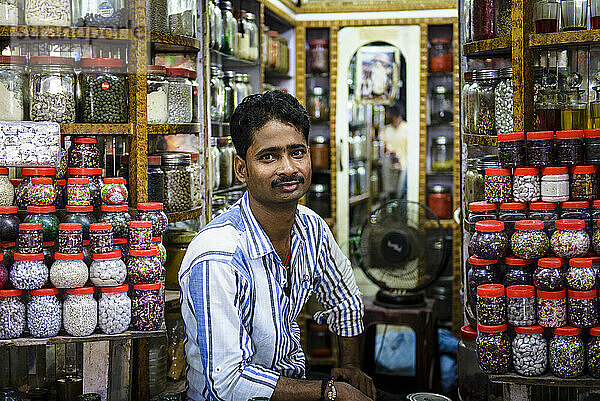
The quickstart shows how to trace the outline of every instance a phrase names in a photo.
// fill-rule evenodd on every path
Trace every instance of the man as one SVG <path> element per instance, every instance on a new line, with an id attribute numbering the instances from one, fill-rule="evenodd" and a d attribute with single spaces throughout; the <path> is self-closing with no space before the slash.
<path id="1" fill-rule="evenodd" d="M 187 362 L 188 397 L 194 399 L 246 401 L 253 397 L 266 397 L 272 400 L 348 400 L 367 401 L 374 396 L 374 387 L 370 378 L 360 371 L 358 365 L 358 336 L 362 331 L 363 303 L 348 260 L 342 253 L 323 219 L 307 208 L 298 205 L 298 201 L 307 191 L 311 181 L 311 164 L 308 145 L 310 123 L 306 111 L 293 96 L 280 91 L 248 96 L 236 109 L 230 121 L 231 136 L 237 152 L 234 164 L 236 176 L 247 185 L 247 192 L 233 207 L 206 226 L 191 243 L 181 265 L 179 276 L 182 294 L 182 312 L 186 327 L 185 347 Z M 333 380 L 306 380 L 305 357 L 300 345 L 300 331 L 295 319 L 313 292 L 325 309 L 315 316 L 316 321 L 328 324 L 330 330 L 339 336 L 342 368 L 332 371 Z M 342 379 L 352 384 L 335 381 Z"/>

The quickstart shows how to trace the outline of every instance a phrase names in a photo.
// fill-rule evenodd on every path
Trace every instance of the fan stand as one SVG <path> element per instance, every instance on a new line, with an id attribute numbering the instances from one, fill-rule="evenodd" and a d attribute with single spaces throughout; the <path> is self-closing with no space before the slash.
<path id="1" fill-rule="evenodd" d="M 408 307 L 422 307 L 426 305 L 423 291 L 415 292 L 396 292 L 381 290 L 379 290 L 375 297 L 374 304 L 385 308 L 394 309 L 402 309 Z"/>

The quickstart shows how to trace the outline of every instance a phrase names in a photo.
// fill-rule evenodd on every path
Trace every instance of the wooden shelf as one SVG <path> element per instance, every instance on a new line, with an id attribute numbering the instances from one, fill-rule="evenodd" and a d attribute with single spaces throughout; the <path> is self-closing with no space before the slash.
<path id="1" fill-rule="evenodd" d="M 155 51 L 162 52 L 160 51 L 169 52 L 197 52 L 201 50 L 201 42 L 194 38 L 184 36 L 153 32 L 151 34 L 151 41 L 154 45 Z"/>
<path id="2" fill-rule="evenodd" d="M 256 67 L 260 65 L 257 61 L 251 61 L 237 58 L 237 57 L 227 54 L 221 52 L 213 49 L 210 50 L 212 56 L 213 55 L 221 58 L 221 61 L 224 66 L 252 67 Z M 216 61 L 218 60 L 213 60 Z"/>
<path id="3" fill-rule="evenodd" d="M 597 44 L 600 39 L 600 29 L 593 30 L 569 31 L 541 34 L 529 34 L 529 45 L 534 48 L 560 46 L 570 45 L 570 44 L 574 45 Z"/>
<path id="4" fill-rule="evenodd" d="M 108 341 L 133 339 L 155 337 L 165 335 L 167 331 L 161 330 L 156 331 L 128 331 L 124 333 L 112 335 L 100 334 L 94 334 L 85 337 L 63 336 L 59 336 L 47 338 L 40 338 L 26 337 L 7 340 L 0 340 L 0 347 L 17 347 L 26 346 L 49 345 L 72 343 L 77 343 L 97 341 Z"/>
<path id="5" fill-rule="evenodd" d="M 365 193 L 365 194 L 358 195 L 350 197 L 349 201 L 349 205 L 352 206 L 365 201 L 369 199 L 369 193 Z"/>
<path id="6" fill-rule="evenodd" d="M 189 210 L 181 212 L 167 213 L 169 223 L 183 221 L 192 219 L 197 218 L 202 215 L 204 210 L 203 206 L 199 206 Z"/>
<path id="7" fill-rule="evenodd" d="M 196 134 L 201 133 L 203 128 L 201 123 L 193 123 L 189 124 L 152 124 L 148 125 L 148 135 L 166 135 L 189 134 Z"/>
<path id="8" fill-rule="evenodd" d="M 451 171 L 427 171 L 426 174 L 428 176 L 433 176 L 450 177 L 450 178 L 454 176 L 453 171 L 449 170 Z"/>
<path id="9" fill-rule="evenodd" d="M 266 79 L 290 80 L 294 78 L 290 76 L 290 75 L 273 70 L 269 68 L 265 68 L 264 73 L 265 71 L 265 79 Z"/>
<path id="10" fill-rule="evenodd" d="M 452 219 L 440 219 L 439 221 L 442 228 L 453 228 L 456 224 L 454 220 Z M 424 226 L 426 228 L 435 228 L 438 226 L 433 223 L 433 220 L 426 220 Z"/>
<path id="11" fill-rule="evenodd" d="M 64 135 L 131 135 L 132 125 L 127 123 L 125 124 L 94 124 L 76 123 L 74 124 L 60 124 L 60 132 Z"/>
<path id="12" fill-rule="evenodd" d="M 501 38 L 497 38 L 467 43 L 463 45 L 463 54 L 468 57 L 485 57 L 503 55 L 510 55 L 511 51 L 511 37 L 503 37 Z"/>
<path id="13" fill-rule="evenodd" d="M 50 38 L 69 39 L 73 38 L 82 39 L 101 39 L 126 40 L 135 39 L 135 30 L 124 29 L 102 28 L 74 27 L 38 26 L 0 26 L 0 37 L 8 37 L 15 39 Z"/>
<path id="14" fill-rule="evenodd" d="M 468 145 L 493 146 L 497 146 L 497 136 L 480 135 L 464 133 L 462 138 L 464 143 Z"/>
<path id="15" fill-rule="evenodd" d="M 245 190 L 246 188 L 246 184 L 237 184 L 239 185 L 235 185 L 228 188 L 217 190 L 213 191 L 212 195 L 223 195 L 230 192 L 240 190 Z"/>
<path id="16" fill-rule="evenodd" d="M 600 380 L 587 375 L 580 376 L 572 379 L 566 379 L 560 378 L 548 373 L 537 377 L 526 377 L 511 373 L 512 374 L 496 375 L 489 375 L 490 380 L 495 383 L 512 384 L 548 386 L 571 387 L 584 387 L 591 388 L 589 387 L 600 388 Z"/>

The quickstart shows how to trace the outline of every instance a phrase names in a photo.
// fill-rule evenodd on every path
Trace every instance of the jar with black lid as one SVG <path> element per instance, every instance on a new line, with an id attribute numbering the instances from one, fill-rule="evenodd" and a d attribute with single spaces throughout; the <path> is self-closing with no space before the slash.
<path id="1" fill-rule="evenodd" d="M 577 219 L 585 221 L 585 229 L 591 237 L 593 228 L 591 215 L 589 207 L 589 202 L 585 201 L 567 201 L 561 203 L 560 219 Z"/>
<path id="2" fill-rule="evenodd" d="M 505 168 L 513 168 L 526 165 L 526 157 L 525 136 L 523 132 L 512 132 L 510 133 L 503 133 L 498 135 L 498 158 L 501 166 Z"/>
<path id="3" fill-rule="evenodd" d="M 584 131 L 585 141 L 585 153 L 586 163 L 595 164 L 600 164 L 600 129 L 589 129 Z"/>
<path id="4" fill-rule="evenodd" d="M 478 221 L 489 220 L 493 220 L 497 219 L 497 204 L 483 201 L 479 202 L 474 202 L 470 203 L 468 207 L 469 211 L 468 215 L 466 228 L 470 234 L 475 233 L 475 225 Z"/>
<path id="5" fill-rule="evenodd" d="M 331 197 L 330 190 L 328 185 L 320 184 L 312 184 L 309 189 L 307 196 L 307 205 L 321 217 L 326 218 L 331 216 Z"/>
<path id="6" fill-rule="evenodd" d="M 555 164 L 554 132 L 550 131 L 540 131 L 538 132 L 527 132 L 527 163 L 532 166 L 539 167 L 545 167 Z"/>
<path id="7" fill-rule="evenodd" d="M 583 164 L 584 156 L 584 151 L 583 130 L 565 130 L 556 132 L 556 163 L 562 165 L 566 165 L 570 166 Z"/>
<path id="8" fill-rule="evenodd" d="M 498 216 L 498 220 L 504 222 L 505 232 L 508 238 L 510 239 L 515 230 L 515 224 L 517 221 L 529 219 L 528 218 L 527 204 L 518 202 L 506 202 L 500 204 L 499 209 Z"/>

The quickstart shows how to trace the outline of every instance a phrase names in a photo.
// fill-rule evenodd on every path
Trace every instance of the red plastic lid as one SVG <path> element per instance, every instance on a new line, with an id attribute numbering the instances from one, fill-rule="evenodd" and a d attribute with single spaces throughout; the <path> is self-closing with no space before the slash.
<path id="1" fill-rule="evenodd" d="M 66 212 L 73 213 L 88 213 L 93 211 L 93 206 L 75 206 L 67 205 L 65 208 Z"/>
<path id="2" fill-rule="evenodd" d="M 559 206 L 558 205 L 557 203 L 549 202 L 531 202 L 533 203 L 529 203 L 529 209 L 532 210 L 550 210 L 555 209 Z"/>
<path id="3" fill-rule="evenodd" d="M 538 131 L 536 132 L 529 132 L 526 134 L 527 140 L 542 140 L 553 139 L 554 137 L 554 132 L 552 131 Z"/>
<path id="4" fill-rule="evenodd" d="M 521 176 L 528 175 L 538 175 L 539 173 L 539 169 L 534 167 L 518 167 L 520 168 L 515 168 L 514 171 L 513 175 Z"/>
<path id="5" fill-rule="evenodd" d="M 463 339 L 468 341 L 472 341 L 476 340 L 477 334 L 476 330 L 475 330 L 469 325 L 465 325 L 460 328 L 462 340 Z"/>
<path id="6" fill-rule="evenodd" d="M 17 261 L 37 261 L 44 260 L 44 253 L 30 254 L 14 253 L 14 260 Z"/>
<path id="7" fill-rule="evenodd" d="M 59 294 L 59 290 L 55 288 L 43 288 L 41 289 L 31 290 L 29 295 L 36 296 L 44 296 L 57 295 Z"/>
<path id="8" fill-rule="evenodd" d="M 72 66 L 75 61 L 73 58 L 66 57 L 48 56 L 31 56 L 30 59 L 30 64 L 38 64 L 59 65 Z"/>
<path id="9" fill-rule="evenodd" d="M 529 265 L 533 262 L 530 260 L 512 257 L 507 257 L 503 260 L 506 265 L 517 266 L 524 266 Z"/>
<path id="10" fill-rule="evenodd" d="M 496 204 L 488 202 L 482 201 L 478 201 L 480 202 L 473 202 L 469 204 L 469 211 L 493 211 L 497 209 L 497 208 Z"/>
<path id="11" fill-rule="evenodd" d="M 165 72 L 166 70 L 167 69 L 163 66 L 155 65 L 147 65 L 147 71 L 158 72 Z"/>
<path id="12" fill-rule="evenodd" d="M 496 264 L 498 260 L 494 260 L 479 258 L 475 256 L 471 256 L 469 259 L 469 263 L 472 265 L 482 266 Z"/>
<path id="13" fill-rule="evenodd" d="M 55 252 L 54 256 L 56 260 L 83 260 L 84 258 L 84 254 L 82 253 L 73 253 L 75 254 L 65 253 Z"/>
<path id="14" fill-rule="evenodd" d="M 12 214 L 17 213 L 17 207 L 15 206 L 2 206 L 4 207 L 0 207 L 0 214 Z"/>
<path id="15" fill-rule="evenodd" d="M 157 249 L 149 249 L 145 250 L 130 250 L 129 252 L 129 256 L 140 257 L 152 257 L 157 255 Z"/>
<path id="16" fill-rule="evenodd" d="M 102 222 L 100 223 L 91 223 L 89 227 L 90 231 L 107 230 L 112 230 L 113 227 L 111 223 Z"/>
<path id="17" fill-rule="evenodd" d="M 166 72 L 167 76 L 182 77 L 189 77 L 189 70 L 184 68 L 166 68 Z"/>
<path id="18" fill-rule="evenodd" d="M 515 223 L 515 229 L 518 230 L 523 230 L 527 231 L 534 230 L 540 230 L 544 228 L 544 222 L 539 220 L 520 220 Z"/>
<path id="19" fill-rule="evenodd" d="M 579 230 L 584 228 L 586 223 L 582 220 L 578 219 L 560 219 L 562 220 L 557 220 L 555 223 L 555 229 L 570 230 Z"/>
<path id="20" fill-rule="evenodd" d="M 514 298 L 529 298 L 535 296 L 535 287 L 531 285 L 514 285 L 506 288 L 506 293 L 507 297 Z"/>
<path id="21" fill-rule="evenodd" d="M 8 297 L 21 296 L 23 293 L 23 291 L 18 289 L 12 289 L 8 290 L 0 290 L 0 297 Z"/>
<path id="22" fill-rule="evenodd" d="M 544 332 L 544 328 L 538 325 L 534 326 L 524 327 L 516 327 L 514 328 L 516 333 L 523 334 L 540 334 Z"/>
<path id="23" fill-rule="evenodd" d="M 537 298 L 548 299 L 561 299 L 566 297 L 566 290 L 552 291 L 545 291 L 538 289 L 537 290 Z"/>
<path id="24" fill-rule="evenodd" d="M 69 178 L 68 181 L 68 185 L 89 185 L 89 179 L 87 178 Z"/>
<path id="25" fill-rule="evenodd" d="M 121 177 L 107 177 L 109 178 L 104 178 L 104 183 L 107 184 L 126 184 L 126 179 Z"/>
<path id="26" fill-rule="evenodd" d="M 0 56 L 0 64 L 25 64 L 26 62 L 26 57 L 24 56 Z"/>
<path id="27" fill-rule="evenodd" d="M 84 144 L 95 144 L 97 143 L 97 139 L 93 137 L 76 137 L 71 140 L 75 143 Z"/>
<path id="28" fill-rule="evenodd" d="M 582 139 L 584 134 L 584 130 L 565 130 L 561 131 L 557 131 L 556 134 L 556 138 L 559 139 Z"/>
<path id="29" fill-rule="evenodd" d="M 588 174 L 597 172 L 597 167 L 594 165 L 588 165 L 586 166 L 573 166 L 571 169 L 571 173 L 576 174 L 581 174 L 586 173 Z"/>
<path id="30" fill-rule="evenodd" d="M 129 288 L 129 284 L 122 284 L 122 285 L 110 287 L 100 287 L 100 291 L 103 293 L 120 293 L 127 292 Z"/>
<path id="31" fill-rule="evenodd" d="M 102 175 L 102 169 L 100 168 L 69 168 L 68 170 L 68 174 L 70 175 L 83 176 L 93 176 Z"/>
<path id="32" fill-rule="evenodd" d="M 527 204 L 520 202 L 505 202 L 500 204 L 500 210 L 521 210 L 526 209 Z"/>
<path id="33" fill-rule="evenodd" d="M 511 133 L 503 133 L 498 135 L 498 139 L 496 139 L 500 142 L 508 141 L 512 141 L 525 140 L 525 134 L 522 132 L 513 132 Z"/>
<path id="34" fill-rule="evenodd" d="M 561 175 L 568 174 L 568 167 L 564 166 L 560 166 L 556 167 L 546 167 L 542 169 L 542 175 Z"/>
<path id="35" fill-rule="evenodd" d="M 599 137 L 600 137 L 600 129 L 588 129 L 584 131 L 584 135 L 586 138 Z"/>
<path id="36" fill-rule="evenodd" d="M 67 180 L 65 179 L 58 179 L 57 181 L 60 186 L 65 186 L 67 182 Z"/>
<path id="37" fill-rule="evenodd" d="M 600 200 L 594 200 L 593 202 L 592 200 L 591 206 L 594 207 L 600 207 Z"/>
<path id="38" fill-rule="evenodd" d="M 561 203 L 561 208 L 564 209 L 576 209 L 585 208 L 589 207 L 589 202 L 587 201 L 566 201 Z"/>
<path id="39" fill-rule="evenodd" d="M 136 220 L 130 222 L 130 227 L 133 228 L 150 228 L 152 227 L 152 223 L 151 221 L 139 220 L 141 221 Z"/>
<path id="40" fill-rule="evenodd" d="M 128 206 L 126 205 L 102 205 L 101 207 L 101 211 L 105 212 L 128 211 Z"/>
<path id="41" fill-rule="evenodd" d="M 189 78 L 193 80 L 197 78 L 197 71 L 193 70 L 189 70 Z"/>
<path id="42" fill-rule="evenodd" d="M 506 324 L 490 326 L 491 325 L 486 325 L 478 324 L 478 330 L 482 332 L 491 333 L 498 333 L 506 331 L 507 327 L 507 325 Z"/>
<path id="43" fill-rule="evenodd" d="M 485 220 L 477 222 L 476 221 L 475 228 L 476 230 L 482 232 L 499 232 L 504 230 L 504 223 L 500 221 L 496 220 Z"/>
<path id="44" fill-rule="evenodd" d="M 591 258 L 573 258 L 569 260 L 569 265 L 573 267 L 578 267 L 583 268 L 592 266 L 592 262 Z"/>
<path id="45" fill-rule="evenodd" d="M 309 44 L 309 46 L 327 46 L 328 44 L 328 40 L 324 40 L 318 39 L 316 40 L 312 40 L 308 42 Z"/>
<path id="46" fill-rule="evenodd" d="M 82 229 L 82 224 L 78 223 L 60 223 L 59 226 L 59 230 L 64 231 L 81 231 Z"/>
<path id="47" fill-rule="evenodd" d="M 141 290 L 145 291 L 146 290 L 156 290 L 161 288 L 161 283 L 159 282 L 155 282 L 157 283 L 147 284 L 139 284 L 133 285 L 133 289 L 136 290 Z"/>
<path id="48" fill-rule="evenodd" d="M 538 261 L 538 265 L 539 267 L 550 268 L 560 268 L 562 265 L 562 260 L 559 258 L 552 257 L 548 257 L 546 258 L 540 258 Z"/>
<path id="49" fill-rule="evenodd" d="M 9 171 L 8 173 L 8 168 L 6 168 L 2 167 L 1 169 L 0 167 L 0 175 L 8 175 Z"/>
<path id="50" fill-rule="evenodd" d="M 52 179 L 47 177 L 35 177 L 31 179 L 31 184 L 38 185 L 51 185 L 52 183 Z"/>
<path id="51" fill-rule="evenodd" d="M 582 291 L 568 290 L 568 298 L 573 299 L 592 299 L 596 298 L 597 294 L 597 292 L 595 288 L 594 290 Z"/>
<path id="52" fill-rule="evenodd" d="M 3 248 L 7 248 L 14 247 L 16 246 L 16 242 L 0 242 L 0 247 Z"/>
<path id="53" fill-rule="evenodd" d="M 600 256 L 588 256 L 588 258 L 592 261 L 592 265 L 600 264 Z"/>
<path id="54" fill-rule="evenodd" d="M 42 244 L 44 248 L 49 248 L 54 247 L 55 243 L 54 241 L 45 241 L 47 242 L 43 242 Z"/>
<path id="55" fill-rule="evenodd" d="M 159 210 L 163 210 L 163 204 L 158 202 L 149 202 L 147 203 L 141 203 L 137 204 L 137 210 L 150 211 Z"/>
<path id="56" fill-rule="evenodd" d="M 162 242 L 162 237 L 160 236 L 156 236 L 158 237 L 153 237 L 152 240 L 153 243 L 157 243 Z"/>
<path id="57" fill-rule="evenodd" d="M 56 211 L 56 207 L 54 206 L 28 206 L 26 210 L 27 210 L 28 213 L 42 214 L 51 213 L 55 213 Z"/>
<path id="58" fill-rule="evenodd" d="M 56 174 L 56 169 L 54 168 L 23 168 L 21 172 L 22 176 L 55 176 Z"/>
<path id="59" fill-rule="evenodd" d="M 125 238 L 114 238 L 113 240 L 113 244 L 116 245 L 122 245 L 127 243 L 127 239 Z"/>
<path id="60" fill-rule="evenodd" d="M 573 336 L 578 335 L 582 333 L 581 329 L 569 326 L 564 326 L 562 327 L 554 328 L 552 329 L 552 333 L 556 335 L 569 336 Z"/>
<path id="61" fill-rule="evenodd" d="M 4 258 L 3 254 L 0 254 L 0 261 L 3 261 L 4 259 Z"/>
<path id="62" fill-rule="evenodd" d="M 596 326 L 598 327 L 591 328 L 589 331 L 589 334 L 593 336 L 600 336 L 600 326 Z"/>
<path id="63" fill-rule="evenodd" d="M 22 223 L 20 224 L 19 225 L 19 230 L 41 230 L 43 226 L 42 227 L 42 223 Z"/>
<path id="64" fill-rule="evenodd" d="M 510 169 L 495 167 L 485 168 L 485 175 L 488 176 L 509 176 L 512 174 L 511 173 Z"/>
<path id="65" fill-rule="evenodd" d="M 119 250 L 112 250 L 114 251 L 103 253 L 95 253 L 92 255 L 93 259 L 97 260 L 101 260 L 116 259 L 121 257 L 121 251 Z"/>
<path id="66" fill-rule="evenodd" d="M 90 242 L 89 240 L 83 240 L 82 243 L 84 247 L 87 246 L 89 246 Z"/>
<path id="67" fill-rule="evenodd" d="M 66 293 L 70 295 L 84 295 L 93 294 L 94 292 L 94 287 L 88 286 L 90 287 L 71 288 L 66 290 Z"/>
<path id="68" fill-rule="evenodd" d="M 501 284 L 482 284 L 477 287 L 477 295 L 483 297 L 497 297 L 505 295 L 505 287 Z"/>
<path id="69" fill-rule="evenodd" d="M 123 66 L 123 62 L 121 59 L 113 58 L 81 58 L 81 67 L 114 67 L 118 68 Z"/>

